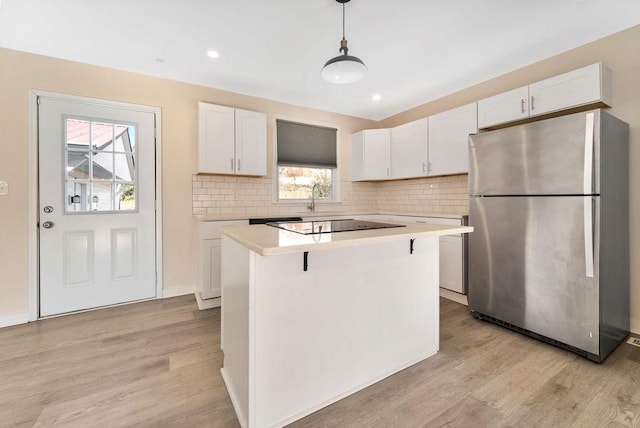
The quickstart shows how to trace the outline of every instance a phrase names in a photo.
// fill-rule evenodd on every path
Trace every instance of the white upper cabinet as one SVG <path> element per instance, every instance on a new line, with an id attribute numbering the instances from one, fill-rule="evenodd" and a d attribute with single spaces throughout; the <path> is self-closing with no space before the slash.
<path id="1" fill-rule="evenodd" d="M 598 63 L 569 72 L 504 93 L 478 101 L 478 128 L 485 128 L 510 122 L 577 107 L 595 105 L 610 106 L 612 101 L 611 78 L 611 71 L 601 63 Z"/>
<path id="2" fill-rule="evenodd" d="M 597 63 L 592 65 L 557 76 L 529 85 L 529 104 L 530 116 L 535 116 L 574 107 L 600 102 L 607 105 L 611 105 L 611 85 L 610 70 L 601 63 Z"/>
<path id="3" fill-rule="evenodd" d="M 267 174 L 267 157 L 266 150 L 267 146 L 266 135 L 266 114 L 258 112 L 235 109 L 235 142 L 236 174 L 262 176 Z"/>
<path id="4" fill-rule="evenodd" d="M 526 118 L 529 116 L 528 103 L 528 87 L 525 86 L 481 100 L 477 102 L 478 114 L 478 126 L 482 128 Z"/>
<path id="5" fill-rule="evenodd" d="M 477 103 L 472 103 L 428 117 L 428 130 L 429 154 L 428 169 L 429 175 L 441 175 L 467 173 L 469 169 L 468 160 L 468 135 L 478 131 L 477 118 Z"/>
<path id="6" fill-rule="evenodd" d="M 235 109 L 228 107 L 202 103 L 198 103 L 199 117 L 198 125 L 199 131 L 198 172 L 205 172 L 228 173 L 233 174 L 235 171 L 234 165 L 235 153 L 234 143 L 235 133 Z"/>
<path id="7" fill-rule="evenodd" d="M 363 130 L 352 135 L 352 180 L 355 181 L 390 179 L 390 129 Z"/>
<path id="8" fill-rule="evenodd" d="M 199 138 L 198 171 L 204 173 L 249 175 L 261 176 L 267 174 L 266 137 L 266 114 L 205 103 L 198 103 L 199 115 Z"/>
<path id="9" fill-rule="evenodd" d="M 428 175 L 428 120 L 425 118 L 402 125 L 391 129 L 391 178 L 405 178 L 425 176 Z"/>

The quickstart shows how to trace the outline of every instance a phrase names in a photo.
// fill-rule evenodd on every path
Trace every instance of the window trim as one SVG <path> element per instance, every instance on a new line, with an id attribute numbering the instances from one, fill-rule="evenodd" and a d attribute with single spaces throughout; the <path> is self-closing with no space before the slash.
<path id="1" fill-rule="evenodd" d="M 272 199 L 273 203 L 285 205 L 308 204 L 311 199 L 279 199 L 279 176 L 277 160 L 278 159 L 277 150 L 277 120 L 281 120 L 314 126 L 333 128 L 336 129 L 336 163 L 337 167 L 333 170 L 332 176 L 333 186 L 333 199 L 322 199 L 316 200 L 316 204 L 336 204 L 342 202 L 341 193 L 341 163 L 342 159 L 341 152 L 341 128 L 336 124 L 311 120 L 304 118 L 280 115 L 274 114 L 272 120 L 272 160 L 271 165 L 273 169 L 273 184 Z"/>

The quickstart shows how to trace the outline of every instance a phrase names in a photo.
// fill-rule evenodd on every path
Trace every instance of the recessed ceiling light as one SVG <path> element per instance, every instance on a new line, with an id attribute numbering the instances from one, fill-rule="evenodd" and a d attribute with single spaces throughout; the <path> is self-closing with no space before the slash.
<path id="1" fill-rule="evenodd" d="M 160 58 L 156 58 L 156 62 L 159 63 L 163 63 L 165 62 L 164 59 Z"/>
<path id="2" fill-rule="evenodd" d="M 380 101 L 381 99 L 381 95 L 379 94 L 375 94 L 372 96 L 372 100 L 375 101 Z"/>
<path id="3" fill-rule="evenodd" d="M 207 56 L 209 56 L 211 58 L 218 58 L 220 53 L 214 50 L 210 50 L 208 51 L 207 52 Z"/>

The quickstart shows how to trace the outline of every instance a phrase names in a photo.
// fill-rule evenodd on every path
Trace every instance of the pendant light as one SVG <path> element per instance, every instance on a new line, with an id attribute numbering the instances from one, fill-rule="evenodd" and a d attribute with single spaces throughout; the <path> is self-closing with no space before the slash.
<path id="1" fill-rule="evenodd" d="M 355 82 L 361 80 L 367 72 L 367 68 L 361 59 L 354 56 L 348 55 L 347 41 L 345 38 L 345 3 L 351 0 L 335 0 L 339 3 L 342 3 L 343 9 L 343 36 L 341 41 L 339 50 L 342 54 L 327 61 L 321 71 L 321 75 L 327 82 L 341 84 L 345 84 Z"/>

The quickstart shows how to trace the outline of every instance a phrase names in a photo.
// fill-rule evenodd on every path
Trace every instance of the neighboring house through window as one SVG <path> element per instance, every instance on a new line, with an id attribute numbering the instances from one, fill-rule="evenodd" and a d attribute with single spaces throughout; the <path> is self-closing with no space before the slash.
<path id="1" fill-rule="evenodd" d="M 278 200 L 290 200 L 311 199 L 313 190 L 316 200 L 337 200 L 335 183 L 337 166 L 337 129 L 333 128 L 294 122 L 278 119 L 276 123 L 277 131 Z"/>

